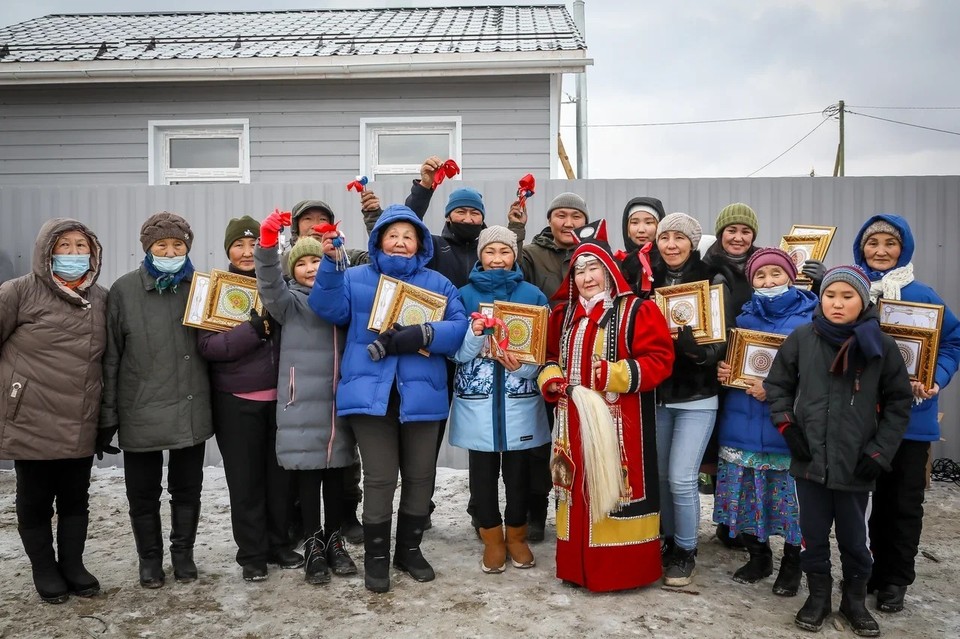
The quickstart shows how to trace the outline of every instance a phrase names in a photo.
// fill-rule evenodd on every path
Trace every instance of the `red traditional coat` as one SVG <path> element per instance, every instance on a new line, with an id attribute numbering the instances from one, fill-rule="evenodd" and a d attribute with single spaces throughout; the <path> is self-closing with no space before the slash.
<path id="1" fill-rule="evenodd" d="M 584 586 L 592 591 L 609 591 L 636 588 L 658 580 L 662 573 L 659 549 L 659 502 L 653 390 L 670 375 L 674 358 L 673 343 L 666 322 L 656 305 L 630 294 L 616 298 L 611 309 L 598 303 L 588 315 L 577 300 L 573 312 L 568 314 L 566 302 L 555 308 L 550 316 L 547 343 L 547 362 L 538 379 L 545 399 L 557 402 L 555 431 L 554 456 L 569 459 L 571 475 L 561 480 L 555 471 L 554 482 L 558 496 L 557 519 L 557 578 Z M 618 430 L 622 479 L 620 508 L 596 522 L 591 522 L 589 498 L 582 470 L 581 418 L 573 401 L 564 393 L 549 392 L 550 382 L 586 386 L 601 394 Z M 602 362 L 599 375 L 593 373 L 595 360 Z"/>

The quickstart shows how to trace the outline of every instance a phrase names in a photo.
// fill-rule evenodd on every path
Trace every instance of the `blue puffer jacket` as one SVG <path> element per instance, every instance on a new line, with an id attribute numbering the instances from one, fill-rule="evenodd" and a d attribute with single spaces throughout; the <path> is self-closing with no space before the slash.
<path id="1" fill-rule="evenodd" d="M 778 453 L 789 454 L 789 450 L 783 438 L 771 421 L 768 405 L 755 399 L 739 389 L 727 389 L 717 419 L 718 440 L 721 445 L 753 452 Z M 775 298 L 766 298 L 755 293 L 742 309 L 736 320 L 736 327 L 747 329 L 787 335 L 799 326 L 809 323 L 818 304 L 818 297 L 811 292 L 791 287 L 788 291 Z"/>
<path id="2" fill-rule="evenodd" d="M 944 311 L 937 357 L 935 380 L 941 391 L 948 385 L 960 365 L 960 322 L 938 294 L 929 286 L 915 280 L 900 289 L 901 301 L 944 305 Z M 885 273 L 870 269 L 860 248 L 862 236 L 867 227 L 877 221 L 885 221 L 898 230 L 902 241 L 901 253 L 895 268 L 903 267 L 911 262 L 914 251 L 914 237 L 906 220 L 899 215 L 881 214 L 870 217 L 860 229 L 854 242 L 853 253 L 856 264 L 866 271 L 872 281 L 879 281 Z M 938 411 L 938 395 L 913 406 L 910 422 L 904 439 L 919 441 L 939 441 L 940 429 L 937 419 Z"/>
<path id="3" fill-rule="evenodd" d="M 474 335 L 469 324 L 463 342 L 454 358 L 458 365 L 455 377 L 449 441 L 451 445 L 475 451 L 494 452 L 527 449 L 550 442 L 550 432 L 544 403 L 536 382 L 539 366 L 524 363 L 516 372 L 508 373 L 499 362 L 478 357 L 485 338 Z M 460 289 L 465 308 L 472 312 L 478 311 L 481 303 L 505 301 L 548 307 L 548 299 L 538 288 L 523 280 L 523 272 L 515 265 L 512 270 L 499 269 L 484 271 L 478 263 L 471 271 L 468 284 Z"/>
<path id="4" fill-rule="evenodd" d="M 338 271 L 333 261 L 325 256 L 307 304 L 322 318 L 337 325 L 349 325 L 336 401 L 338 415 L 362 414 L 380 416 L 385 415 L 391 389 L 396 383 L 401 399 L 401 422 L 445 420 L 449 412 L 447 393 L 446 357 L 454 355 L 461 344 L 468 323 L 458 291 L 444 276 L 425 267 L 434 252 L 430 232 L 412 210 L 401 205 L 393 205 L 382 214 L 370 234 L 368 245 L 370 263 Z M 448 300 L 443 321 L 432 322 L 433 339 L 428 348 L 431 354 L 427 358 L 418 353 L 388 356 L 379 362 L 372 362 L 366 348 L 377 336 L 367 325 L 381 273 L 446 296 Z M 422 246 L 413 258 L 387 256 L 380 250 L 379 241 L 381 230 L 398 221 L 408 222 L 418 229 Z"/>

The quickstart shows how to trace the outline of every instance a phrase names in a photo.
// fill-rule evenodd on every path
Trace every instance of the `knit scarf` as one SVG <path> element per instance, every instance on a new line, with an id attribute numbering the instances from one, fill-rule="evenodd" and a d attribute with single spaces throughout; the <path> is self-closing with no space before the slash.
<path id="1" fill-rule="evenodd" d="M 194 268 L 188 255 L 181 270 L 176 273 L 165 273 L 159 270 L 154 266 L 152 253 L 147 253 L 145 258 L 143 264 L 148 274 L 155 279 L 155 287 L 160 295 L 169 290 L 176 293 L 179 283 L 185 279 L 189 280 L 194 273 Z"/>
<path id="2" fill-rule="evenodd" d="M 751 255 L 751 250 L 741 255 L 735 256 L 729 253 L 721 247 L 723 254 L 728 262 L 742 274 L 745 274 L 745 266 Z"/>
<path id="3" fill-rule="evenodd" d="M 883 350 L 882 335 L 875 307 L 872 305 L 854 321 L 848 324 L 835 324 L 822 315 L 822 309 L 818 308 L 813 319 L 815 332 L 832 344 L 841 347 L 830 367 L 830 372 L 836 375 L 847 374 L 852 356 L 860 355 L 865 362 L 882 356 Z"/>
<path id="4" fill-rule="evenodd" d="M 871 280 L 870 295 L 871 301 L 876 302 L 879 297 L 889 300 L 901 300 L 900 289 L 914 281 L 913 266 L 911 262 L 900 268 L 895 268 L 885 272 L 871 271 L 870 274 Z"/>

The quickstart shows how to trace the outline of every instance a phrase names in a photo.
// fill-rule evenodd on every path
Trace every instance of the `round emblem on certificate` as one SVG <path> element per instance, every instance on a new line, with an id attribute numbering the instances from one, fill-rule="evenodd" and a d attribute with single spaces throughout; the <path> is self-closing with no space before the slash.
<path id="1" fill-rule="evenodd" d="M 690 302 L 685 300 L 681 300 L 672 305 L 670 312 L 671 318 L 674 323 L 679 326 L 683 326 L 689 323 L 693 320 L 695 313 L 694 305 Z"/>
<path id="2" fill-rule="evenodd" d="M 221 314 L 227 317 L 238 319 L 245 319 L 253 308 L 253 301 L 250 294 L 242 289 L 238 288 L 234 288 L 221 297 L 219 308 Z"/>
<path id="3" fill-rule="evenodd" d="M 760 350 L 752 353 L 749 359 L 749 364 L 752 371 L 762 374 L 768 373 L 773 363 L 773 358 L 769 352 Z"/>
<path id="4" fill-rule="evenodd" d="M 399 319 L 399 323 L 404 326 L 408 326 L 426 323 L 428 320 L 427 315 L 424 309 L 418 306 L 411 305 L 406 307 L 403 311 Z"/>
<path id="5" fill-rule="evenodd" d="M 898 343 L 898 348 L 901 355 L 908 369 L 910 369 L 914 362 L 914 353 L 911 349 L 904 345 Z"/>

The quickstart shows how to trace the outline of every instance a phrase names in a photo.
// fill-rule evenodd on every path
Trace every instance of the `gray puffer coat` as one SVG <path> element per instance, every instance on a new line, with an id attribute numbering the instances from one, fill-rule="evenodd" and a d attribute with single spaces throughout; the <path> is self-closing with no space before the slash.
<path id="1" fill-rule="evenodd" d="M 288 285 L 284 283 L 277 250 L 257 247 L 254 254 L 259 292 L 264 305 L 271 315 L 282 324 L 280 362 L 278 385 L 276 453 L 279 464 L 287 470 L 308 470 L 343 467 L 354 463 L 355 440 L 347 420 L 336 416 L 336 392 L 340 377 L 340 365 L 347 331 L 320 319 L 306 303 L 311 289 L 302 286 L 292 279 Z"/>

